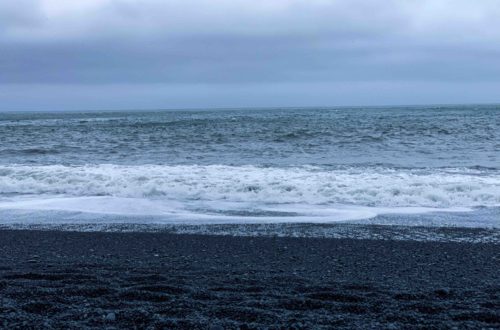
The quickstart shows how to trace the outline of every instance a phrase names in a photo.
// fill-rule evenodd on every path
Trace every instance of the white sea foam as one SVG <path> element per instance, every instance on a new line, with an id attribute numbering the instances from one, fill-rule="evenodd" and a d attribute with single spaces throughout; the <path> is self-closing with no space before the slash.
<path id="1" fill-rule="evenodd" d="M 492 207 L 500 205 L 500 174 L 496 171 L 454 169 L 410 170 L 379 168 L 355 168 L 331 169 L 315 167 L 200 166 L 178 166 L 156 165 L 125 166 L 111 165 L 77 166 L 21 166 L 7 165 L 0 168 L 0 209 L 49 210 L 111 214 L 164 216 L 182 220 L 195 216 L 201 219 L 248 219 L 295 221 L 325 221 L 370 218 L 379 214 L 394 213 L 420 213 L 439 210 L 461 211 L 480 206 Z"/>
<path id="2" fill-rule="evenodd" d="M 221 202 L 189 203 L 185 204 L 174 201 L 158 200 L 148 200 L 136 198 L 102 197 L 41 197 L 36 198 L 26 198 L 0 202 L 0 212 L 8 210 L 24 211 L 30 216 L 22 222 L 34 223 L 45 222 L 71 222 L 99 223 L 113 220 L 110 222 L 138 221 L 142 223 L 189 223 L 193 224 L 208 223 L 265 223 L 288 222 L 311 222 L 322 223 L 326 222 L 368 219 L 381 214 L 419 214 L 444 211 L 449 212 L 460 212 L 471 211 L 466 208 L 450 208 L 444 209 L 417 207 L 409 207 L 387 208 L 338 205 L 334 206 L 318 205 L 313 206 L 297 204 L 277 205 L 267 205 L 263 208 L 245 203 L 229 203 Z M 110 216 L 118 216 L 118 218 L 103 218 L 99 216 L 93 218 L 73 216 L 77 213 L 96 214 Z M 6 219 L 2 219 L 2 223 L 18 222 L 18 217 L 12 217 L 13 213 Z M 54 212 L 49 218 L 41 216 L 40 211 L 49 211 Z M 72 216 L 67 217 L 68 211 Z M 123 216 L 128 218 L 124 220 Z"/>

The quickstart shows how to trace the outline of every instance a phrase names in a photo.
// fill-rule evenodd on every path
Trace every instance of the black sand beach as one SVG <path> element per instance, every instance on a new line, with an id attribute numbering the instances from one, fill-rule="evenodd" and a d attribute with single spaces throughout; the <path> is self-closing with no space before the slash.
<path id="1" fill-rule="evenodd" d="M 432 242 L 322 238 L 246 237 L 202 235 L 182 235 L 167 233 L 122 233 L 15 230 L 0 230 L 0 327 L 5 328 L 140 328 L 333 328 L 500 328 L 500 246 L 496 244 L 453 242 Z"/>

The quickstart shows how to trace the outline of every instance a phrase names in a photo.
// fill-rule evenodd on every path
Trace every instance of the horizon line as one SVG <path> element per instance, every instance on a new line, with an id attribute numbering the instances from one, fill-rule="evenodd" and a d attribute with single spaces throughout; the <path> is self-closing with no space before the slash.
<path id="1" fill-rule="evenodd" d="M 182 111 L 223 111 L 246 110 L 277 110 L 312 109 L 316 109 L 320 108 L 325 109 L 342 109 L 365 108 L 403 108 L 426 107 L 443 107 L 464 106 L 468 107 L 473 106 L 500 106 L 500 102 L 498 103 L 432 103 L 410 104 L 397 104 L 375 105 L 322 105 L 300 106 L 260 106 L 254 107 L 250 106 L 238 107 L 203 107 L 173 108 L 144 108 L 104 109 L 99 109 L 51 110 L 34 110 L 28 109 L 6 110 L 0 110 L 0 113 L 19 113 L 17 112 L 30 113 L 35 112 L 42 113 L 65 112 L 81 113 L 84 112 L 138 112 L 145 111 L 143 112 Z"/>

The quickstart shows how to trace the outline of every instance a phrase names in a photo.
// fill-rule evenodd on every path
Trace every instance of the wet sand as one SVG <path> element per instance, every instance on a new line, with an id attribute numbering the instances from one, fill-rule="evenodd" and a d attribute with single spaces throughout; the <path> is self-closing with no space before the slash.
<path id="1" fill-rule="evenodd" d="M 22 230 L 0 230 L 0 328 L 74 328 L 78 327 L 115 328 L 279 328 L 500 328 L 500 244 L 488 243 L 322 238 L 252 237 L 176 234 L 164 232 L 78 232 Z"/>

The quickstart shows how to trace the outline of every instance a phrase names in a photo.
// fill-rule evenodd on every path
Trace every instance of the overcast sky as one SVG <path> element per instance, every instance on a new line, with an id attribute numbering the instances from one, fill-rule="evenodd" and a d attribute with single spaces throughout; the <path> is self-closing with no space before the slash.
<path id="1" fill-rule="evenodd" d="M 0 0 L 0 110 L 151 109 L 170 108 L 369 105 L 459 103 L 500 103 L 500 2 L 496 0 L 270 0 Z"/>

